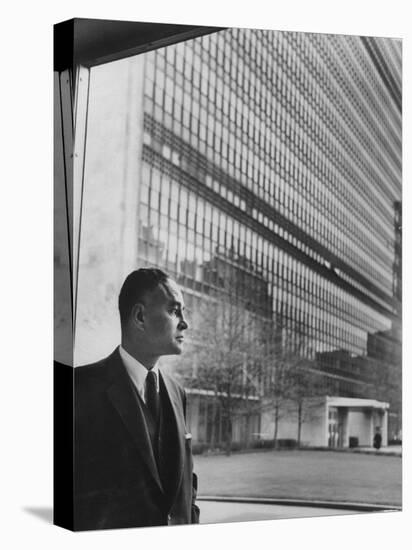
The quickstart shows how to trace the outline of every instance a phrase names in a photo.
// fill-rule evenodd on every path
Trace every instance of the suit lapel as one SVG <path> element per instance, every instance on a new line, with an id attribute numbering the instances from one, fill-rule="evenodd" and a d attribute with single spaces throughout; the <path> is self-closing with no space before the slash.
<path id="1" fill-rule="evenodd" d="M 150 439 L 141 403 L 136 397 L 129 378 L 117 350 L 111 357 L 110 371 L 111 383 L 106 391 L 112 404 L 121 418 L 137 448 L 163 493 L 163 490 Z"/>
<path id="2" fill-rule="evenodd" d="M 185 433 L 185 422 L 181 400 L 175 382 L 159 370 L 160 376 L 160 383 L 163 384 L 166 391 L 166 397 L 169 401 L 173 412 L 173 422 L 177 437 L 177 454 L 176 475 L 171 490 L 172 502 L 176 494 L 181 483 L 184 468 L 185 448 L 185 441 L 184 437 Z"/>

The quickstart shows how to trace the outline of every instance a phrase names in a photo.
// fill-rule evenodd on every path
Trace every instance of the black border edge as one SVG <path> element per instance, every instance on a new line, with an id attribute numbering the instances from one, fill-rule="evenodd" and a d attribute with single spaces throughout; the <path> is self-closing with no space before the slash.
<path id="1" fill-rule="evenodd" d="M 74 63 L 74 26 L 75 20 L 73 19 L 53 25 L 53 65 L 54 71 L 60 72 L 69 68 L 72 68 Z"/>
<path id="2" fill-rule="evenodd" d="M 53 476 L 53 524 L 70 530 L 74 532 L 74 409 L 73 405 L 74 393 L 74 367 L 54 361 L 53 376 L 54 403 L 53 426 L 54 443 L 53 448 L 54 469 Z"/>

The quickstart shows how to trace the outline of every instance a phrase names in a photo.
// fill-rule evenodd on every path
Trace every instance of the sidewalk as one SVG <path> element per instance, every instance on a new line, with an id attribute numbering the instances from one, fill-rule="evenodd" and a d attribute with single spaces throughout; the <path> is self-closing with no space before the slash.
<path id="1" fill-rule="evenodd" d="M 348 450 L 355 453 L 365 453 L 379 455 L 381 454 L 391 456 L 402 456 L 402 445 L 389 445 L 391 446 L 381 447 L 378 451 L 373 447 L 357 447 Z"/>
<path id="2" fill-rule="evenodd" d="M 245 503 L 241 502 L 221 502 L 202 500 L 197 502 L 200 509 L 200 524 L 224 523 L 284 519 L 308 517 L 314 517 L 340 515 L 355 514 L 362 513 L 356 510 L 352 510 L 335 508 L 324 508 L 307 505 L 308 506 L 296 506 L 290 505 Z"/>
<path id="3" fill-rule="evenodd" d="M 381 447 L 378 451 L 373 447 L 361 446 L 349 448 L 349 447 L 338 448 L 320 447 L 303 447 L 299 449 L 295 449 L 302 452 L 313 451 L 327 452 L 338 453 L 352 453 L 359 454 L 378 455 L 393 456 L 402 457 L 402 445 L 389 445 L 391 446 Z"/>

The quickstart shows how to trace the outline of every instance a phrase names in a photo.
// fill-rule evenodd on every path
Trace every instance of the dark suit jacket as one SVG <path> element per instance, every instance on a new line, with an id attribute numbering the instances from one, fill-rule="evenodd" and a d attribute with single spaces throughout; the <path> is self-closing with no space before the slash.
<path id="1" fill-rule="evenodd" d="M 75 369 L 75 399 L 74 530 L 79 530 L 198 523 L 199 510 L 195 504 L 197 481 L 193 468 L 190 437 L 185 428 L 185 410 L 186 402 L 184 390 L 170 377 L 161 372 L 160 377 L 161 390 L 168 413 L 169 446 L 167 450 L 168 472 L 167 487 L 161 482 L 144 416 L 143 405 L 137 397 L 117 349 L 109 357 L 97 363 Z"/>

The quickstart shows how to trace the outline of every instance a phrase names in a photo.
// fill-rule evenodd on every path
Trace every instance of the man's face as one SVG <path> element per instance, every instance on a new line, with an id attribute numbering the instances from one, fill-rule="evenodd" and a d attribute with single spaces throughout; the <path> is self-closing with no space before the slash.
<path id="1" fill-rule="evenodd" d="M 188 327 L 184 315 L 184 303 L 182 294 L 179 287 L 173 280 L 169 279 L 165 284 L 161 285 L 146 297 L 144 301 L 145 306 L 144 313 L 145 322 L 144 327 L 147 346 L 154 353 L 159 355 L 170 355 L 182 353 L 183 343 L 184 338 L 183 333 Z"/>

